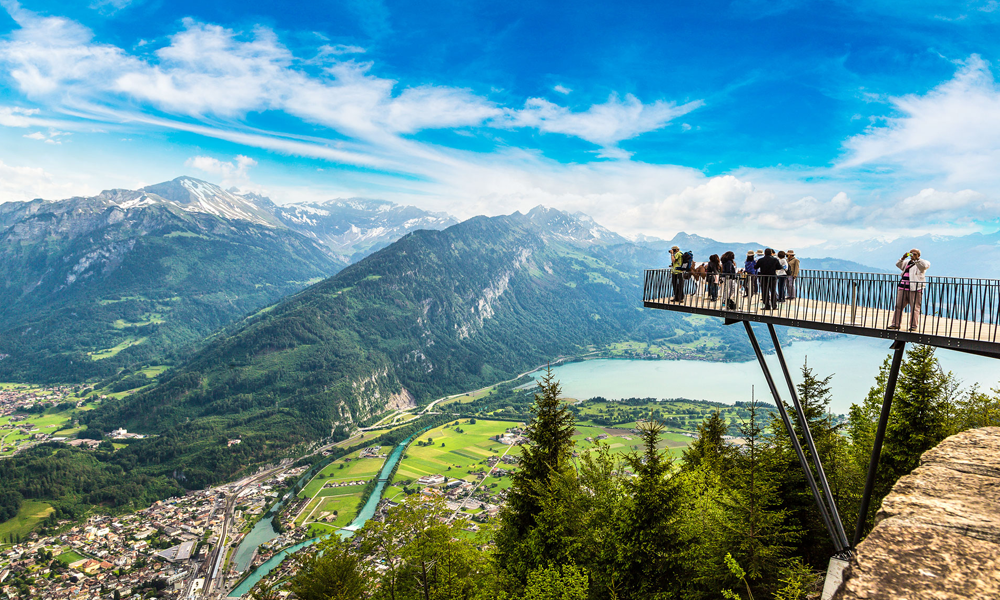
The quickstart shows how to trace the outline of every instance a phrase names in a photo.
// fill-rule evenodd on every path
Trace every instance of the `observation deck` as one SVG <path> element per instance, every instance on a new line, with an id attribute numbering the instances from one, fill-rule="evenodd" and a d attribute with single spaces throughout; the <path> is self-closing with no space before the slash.
<path id="1" fill-rule="evenodd" d="M 669 269 L 646 270 L 643 301 L 645 307 L 725 318 L 729 322 L 747 321 L 829 331 L 933 346 L 993 357 L 1000 357 L 1000 280 L 944 277 L 927 277 L 917 330 L 909 331 L 909 308 L 903 316 L 900 330 L 889 330 L 895 306 L 899 274 L 892 274 L 802 270 L 796 280 L 796 299 L 777 304 L 774 310 L 764 310 L 760 292 L 746 297 L 745 291 L 776 283 L 774 276 L 740 274 L 727 285 L 735 285 L 733 297 L 737 307 L 729 310 L 723 300 L 727 283 L 720 278 L 718 302 L 708 298 L 706 280 L 693 277 L 684 281 L 684 301 L 679 303 L 672 302 L 673 288 Z"/>
<path id="2" fill-rule="evenodd" d="M 831 561 L 844 566 L 868 527 L 868 515 L 881 452 L 906 343 L 917 343 L 1000 359 L 1000 280 L 927 276 L 920 302 L 920 316 L 917 326 L 910 331 L 910 307 L 901 316 L 901 329 L 891 329 L 900 274 L 890 274 L 803 270 L 795 280 L 795 298 L 765 309 L 760 291 L 777 285 L 777 276 L 739 274 L 719 279 L 717 301 L 708 297 L 706 276 L 693 275 L 682 282 L 683 298 L 674 300 L 674 281 L 668 268 L 645 271 L 644 307 L 723 318 L 728 325 L 742 322 L 796 453 L 817 506 L 837 553 Z M 809 423 L 781 349 L 775 325 L 821 330 L 892 340 L 893 356 L 885 386 L 884 397 L 853 538 L 848 537 L 808 425 L 802 429 L 804 449 L 753 329 L 752 321 L 766 324 L 798 423 Z"/>

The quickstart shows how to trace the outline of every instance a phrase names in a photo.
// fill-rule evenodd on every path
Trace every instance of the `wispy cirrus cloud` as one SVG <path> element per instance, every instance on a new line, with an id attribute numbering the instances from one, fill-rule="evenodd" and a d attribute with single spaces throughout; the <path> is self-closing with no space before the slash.
<path id="1" fill-rule="evenodd" d="M 889 98 L 888 102 L 896 114 L 870 127 L 863 133 L 847 140 L 844 145 L 846 153 L 839 167 L 879 167 L 905 173 L 939 178 L 946 183 L 957 185 L 1000 183 L 1000 96 L 1000 91 L 988 63 L 978 55 L 974 55 L 959 63 L 955 76 L 924 94 Z"/>
<path id="2" fill-rule="evenodd" d="M 35 15 L 11 0 L 0 1 L 20 26 L 0 40 L 0 69 L 26 101 L 0 109 L 0 126 L 26 128 L 28 136 L 55 140 L 44 132 L 96 126 L 141 135 L 146 131 L 172 130 L 242 145 L 235 159 L 219 161 L 198 148 L 184 164 L 232 185 L 247 185 L 255 162 L 267 154 L 313 158 L 353 167 L 366 173 L 338 186 L 348 194 L 378 196 L 469 216 L 528 209 L 537 204 L 584 211 L 619 231 L 666 235 L 673 231 L 707 228 L 736 240 L 764 230 L 803 242 L 838 236 L 844 238 L 924 224 L 946 223 L 960 212 L 981 220 L 998 216 L 989 192 L 976 191 L 995 171 L 1000 100 L 988 64 L 976 55 L 958 67 L 955 77 L 925 94 L 888 99 L 896 114 L 845 142 L 843 159 L 832 167 L 811 167 L 803 171 L 780 167 L 708 177 L 696 168 L 638 162 L 620 147 L 625 141 L 665 128 L 704 106 L 703 100 L 644 102 L 632 94 L 611 94 L 595 104 L 567 104 L 534 97 L 509 99 L 505 92 L 482 93 L 467 87 L 429 83 L 409 86 L 382 75 L 361 46 L 328 45 L 293 52 L 272 29 L 260 26 L 239 30 L 186 18 L 172 35 L 133 51 L 97 41 L 89 29 L 64 17 Z M 537 148 L 508 146 L 505 132 L 523 129 L 579 140 L 594 159 L 566 165 Z M 494 143 L 476 152 L 450 146 L 420 133 L 443 128 Z M 889 172 L 905 184 L 880 198 L 871 193 L 872 172 Z M 372 20 L 372 31 L 386 30 L 388 19 Z M 572 90 L 557 84 L 552 90 L 565 96 Z M 944 211 L 936 202 L 961 209 Z M 588 94 L 578 88 L 573 99 Z"/>

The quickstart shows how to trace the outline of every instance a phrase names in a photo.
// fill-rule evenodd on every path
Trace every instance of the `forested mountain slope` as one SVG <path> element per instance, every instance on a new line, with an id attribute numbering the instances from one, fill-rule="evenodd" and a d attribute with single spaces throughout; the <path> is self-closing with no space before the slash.
<path id="1" fill-rule="evenodd" d="M 275 301 L 337 271 L 342 264 L 319 244 L 282 226 L 268 208 L 204 182 L 186 177 L 140 190 L 111 190 L 94 197 L 0 204 L 0 381 L 69 382 L 112 375 L 124 367 L 175 360 L 178 353 L 232 320 Z"/>
<path id="2" fill-rule="evenodd" d="M 334 276 L 221 333 L 185 366 L 167 375 L 157 388 L 105 405 L 92 414 L 89 426 L 104 431 L 118 426 L 162 435 L 149 445 L 165 447 L 165 465 L 214 469 L 204 477 L 223 477 L 234 467 L 197 459 L 202 454 L 220 455 L 217 440 L 240 434 L 246 445 L 276 448 L 329 435 L 336 427 L 363 420 L 392 404 L 420 401 L 495 382 L 586 345 L 620 341 L 651 327 L 662 333 L 673 316 L 641 309 L 642 268 L 656 253 L 636 244 L 604 244 L 600 230 L 582 226 L 571 235 L 551 229 L 552 218 L 566 218 L 566 214 L 539 208 L 526 215 L 475 218 L 442 231 L 417 231 Z"/>

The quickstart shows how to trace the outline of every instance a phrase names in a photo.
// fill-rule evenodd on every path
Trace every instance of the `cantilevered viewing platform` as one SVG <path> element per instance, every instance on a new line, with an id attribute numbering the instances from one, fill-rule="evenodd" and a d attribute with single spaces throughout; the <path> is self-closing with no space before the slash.
<path id="1" fill-rule="evenodd" d="M 760 291 L 777 283 L 774 276 L 740 274 L 719 280 L 717 300 L 708 297 L 706 277 L 693 276 L 682 281 L 683 298 L 675 299 L 674 279 L 669 269 L 645 271 L 644 307 L 723 318 L 728 325 L 742 322 L 803 470 L 820 514 L 837 552 L 831 563 L 843 565 L 860 541 L 865 529 L 882 446 L 891 410 L 891 406 L 906 343 L 922 344 L 1000 359 L 1000 280 L 927 276 L 917 328 L 911 330 L 909 309 L 902 316 L 899 329 L 890 329 L 901 275 L 895 274 L 802 270 L 795 281 L 795 299 L 765 307 Z M 775 325 L 821 330 L 892 340 L 893 357 L 885 386 L 885 392 L 854 536 L 848 538 L 810 431 L 805 427 L 800 441 L 754 332 L 751 322 L 766 323 L 798 423 L 808 423 L 780 345 Z"/>
<path id="2" fill-rule="evenodd" d="M 812 270 L 802 270 L 795 283 L 797 299 L 777 304 L 775 310 L 764 310 L 760 293 L 746 297 L 745 290 L 764 287 L 773 276 L 739 276 L 733 280 L 735 308 L 730 310 L 723 301 L 726 282 L 719 281 L 719 301 L 713 301 L 707 296 L 705 280 L 685 279 L 683 303 L 672 303 L 673 288 L 669 269 L 645 271 L 644 306 L 648 307 L 724 318 L 731 322 L 748 321 L 828 331 L 928 345 L 1000 358 L 1000 280 L 941 277 L 927 277 L 917 331 L 908 332 L 909 314 L 904 314 L 900 330 L 889 330 L 895 305 L 899 274 L 864 273 Z"/>

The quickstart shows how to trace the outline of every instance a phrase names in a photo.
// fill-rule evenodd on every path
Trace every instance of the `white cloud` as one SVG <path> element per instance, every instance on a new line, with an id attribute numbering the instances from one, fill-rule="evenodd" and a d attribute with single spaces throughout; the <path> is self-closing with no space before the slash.
<path id="1" fill-rule="evenodd" d="M 575 136 L 603 147 L 611 147 L 623 140 L 632 138 L 647 132 L 662 128 L 674 118 L 688 113 L 705 104 L 699 100 L 680 105 L 672 102 L 657 101 L 646 106 L 634 96 L 628 93 L 623 100 L 613 93 L 606 103 L 592 106 L 584 112 L 571 112 L 568 108 L 560 106 L 541 98 L 530 98 L 523 109 L 510 112 L 507 121 L 512 127 L 534 127 L 544 132 L 559 133 Z"/>
<path id="2" fill-rule="evenodd" d="M 1000 91 L 987 62 L 977 55 L 973 55 L 961 64 L 954 77 L 923 95 L 910 95 L 888 99 L 898 114 L 854 137 L 845 142 L 846 155 L 840 167 L 874 166 L 888 168 L 909 175 L 938 178 L 952 186 L 992 184 L 1000 183 L 997 166 L 1000 162 Z"/>
<path id="3" fill-rule="evenodd" d="M 37 198 L 65 198 L 77 195 L 88 195 L 93 193 L 92 189 L 88 186 L 79 182 L 55 177 L 41 168 L 9 165 L 0 160 L 0 203 L 15 201 L 25 201 Z"/>
<path id="4" fill-rule="evenodd" d="M 186 18 L 183 30 L 171 36 L 169 44 L 155 51 L 156 63 L 131 56 L 118 47 L 94 43 L 89 29 L 61 17 L 40 17 L 17 7 L 11 11 L 21 28 L 0 44 L 0 62 L 6 65 L 19 88 L 30 97 L 59 97 L 77 109 L 92 104 L 115 105 L 137 100 L 173 114 L 199 118 L 212 116 L 238 120 L 251 112 L 280 111 L 364 140 L 391 143 L 391 137 L 427 129 L 485 125 L 495 127 L 536 127 L 544 131 L 576 136 L 602 146 L 611 147 L 620 141 L 663 127 L 673 118 L 700 106 L 700 100 L 682 105 L 661 101 L 645 105 L 630 94 L 623 101 L 613 94 L 608 101 L 578 113 L 541 99 L 529 99 L 523 109 L 504 109 L 467 89 L 430 85 L 399 89 L 396 81 L 370 74 L 372 64 L 336 58 L 364 50 L 354 46 L 322 46 L 319 55 L 326 58 L 320 77 L 298 68 L 298 60 L 270 29 L 258 26 L 248 34 Z"/>
<path id="5" fill-rule="evenodd" d="M 553 90 L 561 94 L 568 95 L 573 91 L 571 89 L 560 84 L 558 84 L 553 87 Z"/>
<path id="6" fill-rule="evenodd" d="M 238 155 L 231 161 L 221 161 L 212 157 L 200 155 L 189 158 L 184 165 L 194 168 L 219 178 L 223 187 L 240 186 L 246 186 L 249 182 L 248 172 L 250 168 L 257 165 L 257 161 L 244 155 Z"/>
<path id="7" fill-rule="evenodd" d="M 1000 203 L 980 192 L 969 189 L 953 192 L 946 192 L 927 187 L 916 194 L 903 199 L 884 211 L 886 218 L 893 217 L 903 224 L 918 225 L 932 223 L 958 223 L 976 220 L 990 220 L 1000 217 Z"/>
<path id="8" fill-rule="evenodd" d="M 24 138 L 32 139 L 42 141 L 51 144 L 61 144 L 60 138 L 64 136 L 70 135 L 69 133 L 56 130 L 50 128 L 48 134 L 37 131 L 30 134 L 24 134 Z"/>
<path id="9" fill-rule="evenodd" d="M 80 24 L 61 17 L 40 17 L 24 9 L 16 2 L 5 0 L 2 4 L 20 27 L 9 36 L 9 40 L 0 44 L 0 63 L 7 64 L 11 76 L 26 95 L 36 97 L 61 92 L 66 84 L 80 84 L 91 85 L 94 81 L 111 81 L 113 74 L 136 64 L 136 60 L 128 57 L 117 47 L 101 44 L 91 44 L 93 34 Z"/>
<path id="10" fill-rule="evenodd" d="M 325 45 L 320 47 L 320 56 L 326 56 L 330 55 L 337 56 L 347 54 L 354 54 L 365 53 L 366 49 L 359 46 L 338 44 L 336 45 Z"/>
<path id="11" fill-rule="evenodd" d="M 30 117 L 36 114 L 40 111 L 37 109 L 27 109 L 16 107 L 0 106 L 0 125 L 10 127 L 29 127 L 33 125 L 35 120 Z"/>

